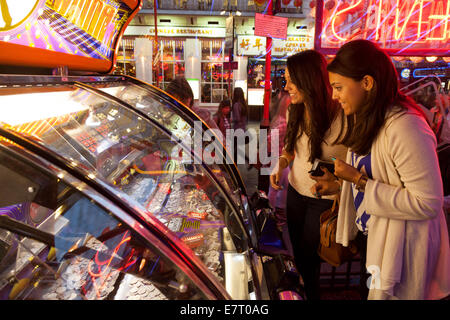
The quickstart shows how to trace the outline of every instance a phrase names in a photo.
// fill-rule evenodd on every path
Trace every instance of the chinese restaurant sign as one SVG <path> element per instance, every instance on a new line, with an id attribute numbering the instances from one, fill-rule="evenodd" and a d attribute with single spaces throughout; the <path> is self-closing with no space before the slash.
<path id="1" fill-rule="evenodd" d="M 226 33 L 224 28 L 214 28 L 192 27 L 157 27 L 158 36 L 179 37 L 203 37 L 224 38 L 226 37 Z M 123 34 L 126 36 L 155 36 L 155 28 L 146 26 L 128 26 Z"/>
<path id="2" fill-rule="evenodd" d="M 333 54 L 346 42 L 357 39 L 366 39 L 376 42 L 391 55 L 448 55 L 450 51 L 450 27 L 449 23 L 450 11 L 450 0 L 322 0 L 318 0 L 316 16 L 316 31 L 315 48 L 327 54 Z"/>
<path id="3" fill-rule="evenodd" d="M 115 43 L 122 29 L 136 8 L 130 8 L 127 4 L 137 4 L 139 1 L 91 0 L 28 0 L 12 1 L 0 0 L 1 4 L 0 19 L 0 44 L 4 42 L 22 46 L 89 58 L 112 61 L 115 49 Z"/>
<path id="4" fill-rule="evenodd" d="M 276 56 L 280 57 L 289 56 L 298 52 L 313 48 L 313 37 L 308 35 L 292 36 L 287 35 L 286 40 L 278 39 L 273 39 L 272 44 L 272 56 Z M 253 56 L 259 56 L 264 57 L 266 52 L 266 38 L 264 37 L 239 35 L 237 38 L 238 55 Z"/>

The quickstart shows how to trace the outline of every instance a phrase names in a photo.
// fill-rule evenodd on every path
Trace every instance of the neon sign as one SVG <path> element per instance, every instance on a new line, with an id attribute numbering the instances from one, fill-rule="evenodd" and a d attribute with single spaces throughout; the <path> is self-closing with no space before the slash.
<path id="1" fill-rule="evenodd" d="M 130 248 L 129 241 L 130 243 L 131 237 L 128 231 L 126 231 L 121 239 L 109 256 L 101 250 L 98 250 L 95 255 L 90 261 L 88 265 L 88 272 L 90 276 L 83 285 L 81 289 L 84 295 L 87 295 L 91 285 L 97 298 L 99 298 L 106 285 L 107 281 L 114 273 L 123 271 L 135 264 L 138 260 L 135 255 L 136 251 L 134 248 Z M 120 258 L 119 253 L 123 253 L 128 249 L 129 252 L 125 258 Z M 106 260 L 101 260 L 101 256 L 106 256 Z M 106 243 L 102 242 L 102 247 L 104 247 Z"/>
<path id="2" fill-rule="evenodd" d="M 430 76 L 428 75 L 433 75 L 437 77 L 450 77 L 450 67 L 448 66 L 446 67 L 422 68 L 416 69 L 415 69 L 413 73 L 413 77 L 416 78 L 420 78 Z"/>
<path id="3" fill-rule="evenodd" d="M 329 1 L 319 0 L 317 5 L 316 22 L 316 33 L 315 48 L 325 53 L 332 54 L 345 42 L 356 39 L 365 39 L 377 42 L 390 53 L 394 55 L 449 55 L 450 29 L 449 21 L 450 15 L 450 0 L 343 0 Z"/>

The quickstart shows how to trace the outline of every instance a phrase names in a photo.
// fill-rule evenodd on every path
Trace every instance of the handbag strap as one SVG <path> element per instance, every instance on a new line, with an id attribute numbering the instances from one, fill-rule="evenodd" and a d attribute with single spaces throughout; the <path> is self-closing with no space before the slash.
<path id="1" fill-rule="evenodd" d="M 334 212 L 336 208 L 336 205 L 339 205 L 340 199 L 340 192 L 336 194 L 333 202 L 331 210 L 333 211 L 331 212 Z"/>

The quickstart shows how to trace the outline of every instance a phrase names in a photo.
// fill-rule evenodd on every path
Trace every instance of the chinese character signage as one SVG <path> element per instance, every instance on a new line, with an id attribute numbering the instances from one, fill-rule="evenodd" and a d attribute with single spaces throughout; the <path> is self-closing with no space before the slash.
<path id="1" fill-rule="evenodd" d="M 12 1 L 0 0 L 0 50 L 9 50 L 13 44 L 28 48 L 40 49 L 38 55 L 42 54 L 42 49 L 50 53 L 51 58 L 54 52 L 85 58 L 89 58 L 113 62 L 117 41 L 124 27 L 139 8 L 140 0 L 129 0 L 125 1 L 113 0 L 28 0 Z M 4 63 L 2 55 L 0 63 Z M 26 66 L 26 60 L 22 63 Z"/>
<path id="2" fill-rule="evenodd" d="M 356 39 L 366 39 L 376 42 L 392 55 L 448 55 L 450 51 L 450 27 L 449 23 L 450 11 L 450 0 L 318 0 L 316 16 L 316 38 L 315 48 L 327 54 L 333 54 L 346 42 Z"/>
<path id="3" fill-rule="evenodd" d="M 298 52 L 313 48 L 313 37 L 306 35 L 289 36 L 288 34 L 286 40 L 278 39 L 273 39 L 272 44 L 272 56 L 282 57 L 289 56 Z M 250 36 L 244 36 L 242 35 L 237 37 L 238 55 L 253 56 L 259 56 L 264 57 L 266 53 L 266 37 Z"/>

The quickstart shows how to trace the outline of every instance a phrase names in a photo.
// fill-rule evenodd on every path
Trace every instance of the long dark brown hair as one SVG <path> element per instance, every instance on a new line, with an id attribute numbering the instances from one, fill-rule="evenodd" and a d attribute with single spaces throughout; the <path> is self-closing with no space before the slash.
<path id="1" fill-rule="evenodd" d="M 232 103 L 234 108 L 235 103 L 240 103 L 241 105 L 241 116 L 248 116 L 248 107 L 245 98 L 243 90 L 241 87 L 235 87 L 234 91 L 233 92 Z"/>
<path id="2" fill-rule="evenodd" d="M 367 75 L 371 76 L 376 81 L 373 89 L 369 94 L 367 100 L 357 111 L 356 116 L 352 115 L 347 117 L 347 121 L 348 127 L 341 142 L 357 154 L 364 155 L 369 153 L 371 146 L 385 122 L 387 113 L 395 107 L 397 111 L 408 110 L 412 110 L 426 118 L 423 112 L 412 99 L 407 97 L 399 91 L 398 74 L 389 56 L 377 45 L 367 40 L 355 40 L 347 43 L 342 46 L 337 53 L 335 58 L 328 66 L 329 71 L 345 77 L 351 78 L 356 81 L 361 81 Z"/>
<path id="3" fill-rule="evenodd" d="M 309 138 L 310 155 L 309 160 L 311 163 L 317 158 L 322 157 L 322 150 L 321 145 L 334 119 L 337 117 L 339 110 L 337 103 L 332 100 L 332 90 L 329 82 L 326 58 L 320 53 L 313 50 L 307 50 L 291 56 L 287 58 L 287 67 L 291 80 L 298 90 L 302 92 L 305 98 L 305 102 L 298 104 L 291 104 L 288 109 L 289 117 L 286 130 L 285 145 L 285 149 L 290 153 L 294 152 L 297 139 L 303 134 L 307 134 Z M 306 115 L 307 111 L 310 119 L 307 122 Z"/>

